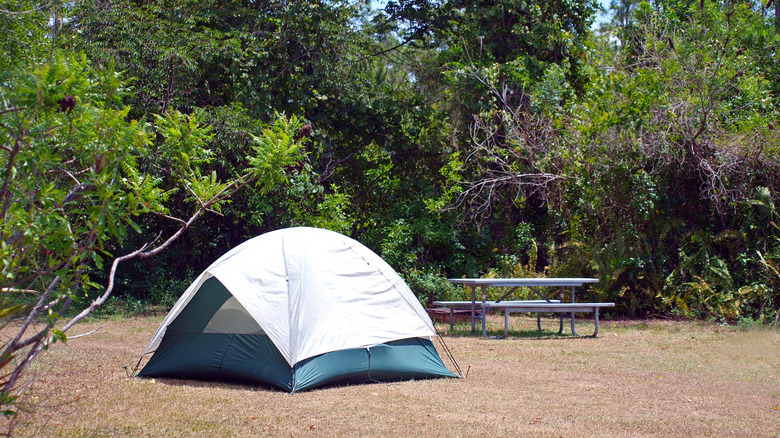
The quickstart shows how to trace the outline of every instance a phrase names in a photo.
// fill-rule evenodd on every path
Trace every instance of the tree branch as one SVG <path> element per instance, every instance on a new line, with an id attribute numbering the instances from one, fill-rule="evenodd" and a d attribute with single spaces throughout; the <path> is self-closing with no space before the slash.
<path id="1" fill-rule="evenodd" d="M 60 277 L 58 276 L 52 280 L 47 289 L 41 296 L 35 306 L 30 312 L 18 332 L 14 339 L 9 342 L 0 357 L 5 357 L 9 354 L 17 350 L 16 346 L 20 341 L 24 334 L 37 316 L 39 315 L 43 308 L 43 303 L 47 301 L 54 289 L 60 283 Z"/>
<path id="2" fill-rule="evenodd" d="M 23 111 L 27 109 L 26 107 L 14 107 L 16 108 L 12 108 L 0 111 L 0 115 L 3 115 L 9 113 L 18 112 Z"/>
<path id="3" fill-rule="evenodd" d="M 364 61 L 374 57 L 380 56 L 385 54 L 396 50 L 408 44 L 414 40 L 408 39 L 394 46 L 366 56 L 354 62 L 356 64 Z"/>
<path id="4" fill-rule="evenodd" d="M 107 324 L 103 324 L 97 328 L 88 332 L 81 334 L 67 337 L 69 338 L 67 339 L 73 339 L 87 336 L 95 333 L 103 328 L 107 326 Z"/>
<path id="5" fill-rule="evenodd" d="M 15 164 L 15 159 L 19 152 L 21 147 L 21 140 L 17 137 L 15 140 L 14 146 L 9 154 L 2 188 L 0 188 L 0 195 L 3 199 L 3 203 L 2 212 L 0 213 L 0 217 L 4 222 L 12 201 L 11 193 L 8 189 L 12 178 L 13 178 L 13 171 Z"/>

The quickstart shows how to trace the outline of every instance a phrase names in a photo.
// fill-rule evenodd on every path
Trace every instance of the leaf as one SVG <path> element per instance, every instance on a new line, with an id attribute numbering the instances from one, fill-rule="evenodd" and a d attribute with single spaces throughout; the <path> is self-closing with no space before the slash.
<path id="1" fill-rule="evenodd" d="M 67 335 L 63 332 L 57 329 L 52 329 L 51 331 L 52 335 L 51 340 L 52 344 L 54 342 L 61 341 L 59 342 L 67 343 Z"/>
<path id="2" fill-rule="evenodd" d="M 32 304 L 16 304 L 7 307 L 3 307 L 0 311 L 0 324 L 5 324 L 7 320 L 15 317 L 21 314 L 25 314 L 33 307 Z"/>

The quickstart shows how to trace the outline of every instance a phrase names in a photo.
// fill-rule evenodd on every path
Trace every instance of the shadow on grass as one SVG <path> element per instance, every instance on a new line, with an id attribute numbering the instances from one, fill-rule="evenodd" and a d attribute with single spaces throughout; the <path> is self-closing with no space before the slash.
<path id="1" fill-rule="evenodd" d="M 346 380 L 334 381 L 321 385 L 291 392 L 269 384 L 265 384 L 257 382 L 246 382 L 239 379 L 233 380 L 229 379 L 217 380 L 165 377 L 139 377 L 137 376 L 133 378 L 146 379 L 151 379 L 155 382 L 164 385 L 174 387 L 182 387 L 216 389 L 235 391 L 254 391 L 293 395 L 297 394 L 322 391 L 334 388 L 343 388 L 356 386 L 373 385 L 390 385 L 412 381 L 420 381 L 453 378 L 457 376 L 438 376 L 426 378 L 422 377 L 414 378 L 392 378 L 376 380 L 368 376 Z"/>
<path id="2" fill-rule="evenodd" d="M 257 391 L 266 391 L 278 393 L 290 393 L 274 386 L 254 383 L 249 383 L 238 380 L 205 380 L 187 378 L 165 377 L 151 377 L 135 376 L 134 378 L 147 380 L 148 379 L 160 384 L 173 387 L 184 387 L 207 388 L 211 388 L 227 390 L 237 390 L 244 391 L 248 390 Z"/>

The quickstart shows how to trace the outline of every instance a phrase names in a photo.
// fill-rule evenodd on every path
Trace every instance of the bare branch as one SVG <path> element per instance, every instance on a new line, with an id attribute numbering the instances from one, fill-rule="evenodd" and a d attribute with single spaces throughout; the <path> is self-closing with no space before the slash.
<path id="1" fill-rule="evenodd" d="M 96 299 L 86 308 L 81 312 L 72 318 L 62 327 L 61 331 L 65 332 L 77 323 L 90 314 L 107 300 L 113 291 L 117 267 L 121 262 L 132 259 L 143 253 L 148 244 L 145 244 L 140 248 L 128 254 L 114 259 L 110 272 L 108 285 L 101 296 Z M 51 342 L 52 338 L 48 341 Z"/>
<path id="2" fill-rule="evenodd" d="M 13 201 L 9 188 L 13 175 L 13 170 L 15 166 L 15 160 L 20 150 L 22 142 L 19 138 L 17 138 L 12 149 L 9 154 L 7 161 L 3 183 L 2 188 L 0 188 L 0 196 L 4 197 L 2 210 L 0 216 L 4 221 L 11 204 Z"/>
<path id="3" fill-rule="evenodd" d="M 374 57 L 381 56 L 388 53 L 392 52 L 408 44 L 414 40 L 408 39 L 400 43 L 399 43 L 392 47 L 385 49 L 379 51 L 369 55 L 365 56 L 358 60 L 353 62 L 353 64 L 357 64 Z"/>
<path id="4" fill-rule="evenodd" d="M 50 283 L 46 291 L 41 296 L 33 309 L 29 313 L 14 339 L 9 342 L 0 357 L 5 357 L 9 354 L 17 350 L 17 346 L 27 330 L 34 320 L 42 311 L 45 303 L 50 295 L 60 282 L 60 277 L 56 276 Z"/>
<path id="5" fill-rule="evenodd" d="M 77 335 L 72 336 L 68 336 L 68 339 L 73 339 L 87 336 L 95 333 L 108 325 L 109 324 L 103 324 L 95 329 L 85 333 Z"/>
<path id="6" fill-rule="evenodd" d="M 235 186 L 232 190 L 228 191 L 230 184 L 209 200 L 205 202 L 199 200 L 200 206 L 186 222 L 179 219 L 171 218 L 184 223 L 181 227 L 173 234 L 167 238 L 165 242 L 151 250 L 147 251 L 147 247 L 151 246 L 151 242 L 145 244 L 137 250 L 123 256 L 115 258 L 110 269 L 108 284 L 102 295 L 93 301 L 90 305 L 68 321 L 61 329 L 62 332 L 66 332 L 74 325 L 90 314 L 107 300 L 113 291 L 116 273 L 119 264 L 126 261 L 136 258 L 146 258 L 154 256 L 160 253 L 173 243 L 211 206 L 220 201 L 230 197 L 247 184 L 256 179 L 251 177 L 251 173 L 248 173 L 241 177 L 242 183 Z M 156 241 L 160 236 L 159 234 L 152 242 Z"/>
<path id="7" fill-rule="evenodd" d="M 180 224 L 186 225 L 186 221 L 182 220 L 182 219 L 165 214 L 158 212 L 152 212 L 152 214 L 167 219 L 177 222 L 182 223 Z"/>
<path id="8" fill-rule="evenodd" d="M 50 6 L 50 2 L 45 2 L 40 5 L 32 9 L 23 11 L 12 11 L 1 8 L 0 7 L 0 12 L 10 15 L 23 15 L 32 13 L 40 11 L 44 9 L 49 6 Z"/>

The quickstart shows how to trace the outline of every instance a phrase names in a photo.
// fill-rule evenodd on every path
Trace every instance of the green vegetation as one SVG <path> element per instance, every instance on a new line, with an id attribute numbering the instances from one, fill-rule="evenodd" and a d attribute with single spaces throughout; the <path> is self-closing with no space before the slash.
<path id="1" fill-rule="evenodd" d="M 3 407 L 12 402 L 14 385 L 29 362 L 54 340 L 65 340 L 68 327 L 108 301 L 117 310 L 171 304 L 191 279 L 225 251 L 252 236 L 281 227 L 304 225 L 328 228 L 355 237 L 381 255 L 408 280 L 422 302 L 461 297 L 464 292 L 443 282 L 445 277 L 519 275 L 597 276 L 601 281 L 589 289 L 594 299 L 615 301 L 617 314 L 632 316 L 667 314 L 746 324 L 777 323 L 780 300 L 780 230 L 776 205 L 780 188 L 780 39 L 776 11 L 756 2 L 614 1 L 612 21 L 592 31 L 596 3 L 588 0 L 391 1 L 379 12 L 360 2 L 143 1 L 126 2 L 0 2 L 0 172 L 2 283 L 0 325 L 24 317 L 19 335 L 5 340 L 0 358 Z"/>

